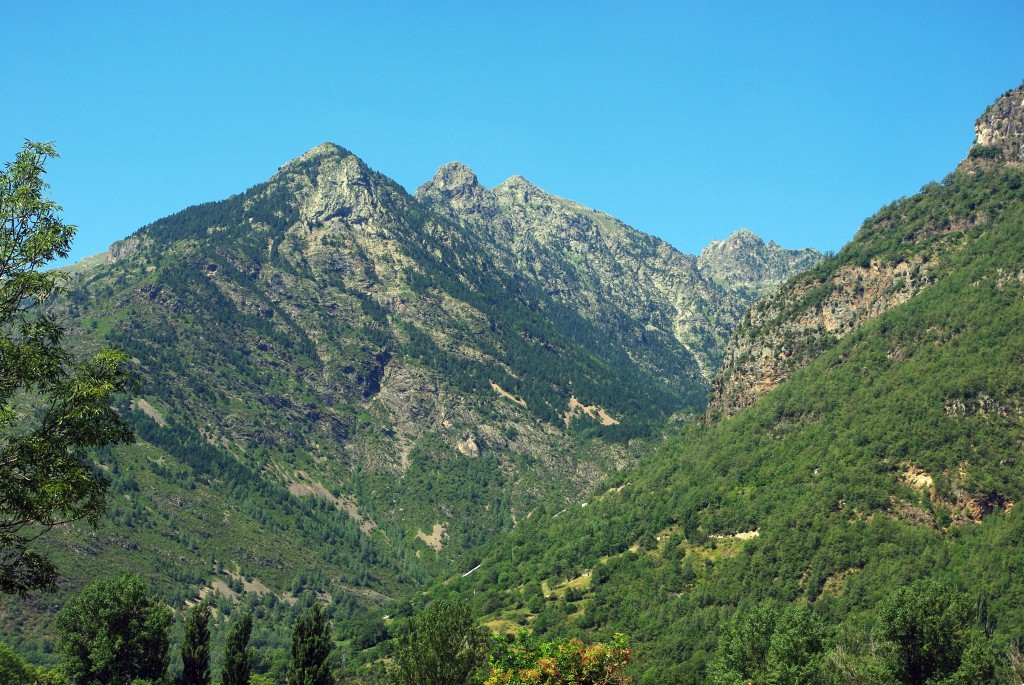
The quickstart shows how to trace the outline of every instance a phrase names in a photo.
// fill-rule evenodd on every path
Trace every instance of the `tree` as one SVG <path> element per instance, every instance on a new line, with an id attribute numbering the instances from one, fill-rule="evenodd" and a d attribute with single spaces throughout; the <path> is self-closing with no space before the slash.
<path id="1" fill-rule="evenodd" d="M 995 654 L 977 623 L 974 602 L 947 582 L 924 580 L 894 590 L 880 605 L 875 636 L 881 643 L 882 659 L 894 682 L 910 685 L 976 683 L 994 681 Z"/>
<path id="2" fill-rule="evenodd" d="M 13 163 L 8 163 L 0 176 L 0 475 L 0 592 L 15 593 L 52 586 L 56 571 L 50 560 L 29 547 L 45 531 L 63 523 L 83 519 L 95 524 L 104 510 L 107 484 L 90 462 L 89 449 L 131 441 L 133 433 L 110 406 L 113 395 L 127 389 L 126 357 L 106 349 L 77 365 L 63 343 L 64 328 L 40 305 L 62 291 L 63 275 L 57 271 L 40 271 L 53 258 L 66 257 L 76 227 L 63 223 L 58 216 L 60 207 L 44 195 L 48 186 L 42 180 L 46 161 L 57 155 L 51 144 L 27 142 Z"/>
<path id="3" fill-rule="evenodd" d="M 210 685 L 210 632 L 209 628 L 210 608 L 204 601 L 193 607 L 185 619 L 184 634 L 184 639 L 181 649 L 183 665 L 183 671 L 179 681 L 180 685 Z"/>
<path id="4" fill-rule="evenodd" d="M 234 622 L 227 633 L 224 662 L 221 679 L 221 685 L 249 685 L 252 656 L 252 651 L 248 646 L 251 634 L 253 622 L 252 614 L 246 613 Z"/>
<path id="5" fill-rule="evenodd" d="M 31 670 L 24 663 L 14 650 L 10 646 L 5 643 L 0 642 L 0 683 L 7 685 L 28 685 L 36 681 Z"/>
<path id="6" fill-rule="evenodd" d="M 393 665 L 389 672 L 389 678 L 396 685 L 462 685 L 473 672 L 483 664 L 486 648 L 486 639 L 483 633 L 475 627 L 468 605 L 459 598 L 436 602 L 413 618 L 395 640 L 396 646 Z"/>
<path id="7" fill-rule="evenodd" d="M 302 614 L 297 621 L 293 631 L 292 650 L 292 659 L 287 676 L 287 685 L 331 685 L 333 681 L 329 660 L 334 644 L 330 625 L 320 604 L 315 604 L 310 609 Z"/>
<path id="8" fill-rule="evenodd" d="M 820 669 L 824 657 L 823 628 L 819 620 L 806 607 L 793 605 L 781 611 L 772 605 L 761 605 L 746 613 L 738 615 L 725 627 L 714 657 L 708 667 L 708 682 L 717 685 L 745 682 L 767 682 L 779 685 L 801 685 L 821 682 Z"/>
<path id="9" fill-rule="evenodd" d="M 166 673 L 169 642 L 168 632 L 172 617 L 172 610 L 157 598 L 147 596 L 145 585 L 139 577 L 132 574 L 125 574 L 119 577 L 95 582 L 65 604 L 56 616 L 55 626 L 60 637 L 58 646 L 62 654 L 61 668 L 75 685 L 127 685 L 136 680 L 159 681 Z"/>
<path id="10" fill-rule="evenodd" d="M 561 639 L 538 644 L 523 631 L 514 637 L 496 636 L 494 653 L 491 658 L 491 671 L 483 685 L 631 685 L 635 680 L 624 673 L 632 653 L 624 635 L 616 634 L 610 643 L 586 645 L 578 639 Z"/>

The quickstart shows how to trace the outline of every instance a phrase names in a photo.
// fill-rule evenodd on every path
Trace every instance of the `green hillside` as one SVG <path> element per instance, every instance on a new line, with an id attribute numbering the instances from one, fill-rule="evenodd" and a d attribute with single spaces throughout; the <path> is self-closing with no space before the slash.
<path id="1" fill-rule="evenodd" d="M 471 577 L 455 579 L 444 589 L 474 596 L 478 610 L 497 626 L 528 625 L 538 632 L 605 638 L 623 631 L 637 642 L 639 683 L 700 682 L 726 620 L 768 601 L 809 606 L 852 653 L 866 650 L 876 605 L 895 588 L 920 578 L 948 578 L 983 605 L 994 645 L 1003 650 L 1021 637 L 1023 588 L 1017 581 L 1024 563 L 1024 520 L 1014 506 L 1024 494 L 1024 471 L 1020 460 L 1024 431 L 1024 169 L 999 165 L 956 175 L 881 210 L 840 254 L 797 281 L 829 283 L 829 275 L 847 264 L 894 258 L 930 261 L 930 284 L 915 296 L 839 339 L 831 340 L 784 384 L 729 420 L 687 428 L 581 508 L 551 508 L 516 527 Z M 540 580 L 552 591 L 544 601 L 536 600 Z M 814 303 L 790 302 L 794 310 Z"/>

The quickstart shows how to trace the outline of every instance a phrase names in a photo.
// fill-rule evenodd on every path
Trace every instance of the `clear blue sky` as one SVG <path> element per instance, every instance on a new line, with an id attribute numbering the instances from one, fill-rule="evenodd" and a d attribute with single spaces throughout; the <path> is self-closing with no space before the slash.
<path id="1" fill-rule="evenodd" d="M 972 142 L 974 120 L 992 100 L 1024 79 L 1024 2 L 505 2 L 288 2 L 189 3 L 185 2 L 61 2 L 0 0 L 0 36 L 5 62 L 0 74 L 0 159 L 11 160 L 24 139 L 54 140 L 63 157 L 51 164 L 52 196 L 65 207 L 65 219 L 80 226 L 73 258 L 94 253 L 152 220 L 199 202 L 220 199 L 267 179 L 283 163 L 325 140 L 341 144 L 412 191 L 442 164 L 457 159 L 473 168 L 487 187 L 520 173 L 546 190 L 607 212 L 690 253 L 744 226 L 785 246 L 838 250 L 875 209 L 950 172 Z"/>

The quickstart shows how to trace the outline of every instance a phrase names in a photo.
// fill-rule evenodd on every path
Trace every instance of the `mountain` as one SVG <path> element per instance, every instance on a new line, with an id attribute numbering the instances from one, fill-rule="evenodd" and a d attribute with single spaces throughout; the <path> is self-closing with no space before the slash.
<path id="1" fill-rule="evenodd" d="M 130 354 L 140 390 L 122 406 L 139 437 L 138 445 L 101 454 L 99 464 L 112 482 L 111 521 L 97 532 L 72 527 L 47 542 L 66 571 L 65 594 L 106 569 L 130 567 L 144 572 L 175 605 L 220 592 L 222 612 L 246 602 L 287 621 L 292 606 L 330 596 L 335 619 L 345 621 L 392 597 L 399 598 L 452 570 L 472 568 L 489 543 L 539 507 L 579 502 L 604 476 L 636 461 L 671 416 L 700 414 L 725 338 L 754 295 L 787 275 L 784 267 L 750 271 L 739 285 L 717 282 L 698 267 L 698 260 L 599 212 L 546 193 L 518 176 L 488 191 L 464 165 L 447 164 L 413 196 L 339 146 L 324 143 L 283 166 L 270 180 L 225 200 L 198 205 L 152 223 L 111 247 L 104 262 L 80 265 L 52 310 L 74 324 L 77 344 L 86 350 L 103 342 Z M 5 629 L 40 619 L 41 613 L 12 611 Z M 790 253 L 772 248 L 773 260 Z M 24 648 L 45 654 L 44 644 Z"/>
<path id="2" fill-rule="evenodd" d="M 533 281 L 561 305 L 569 307 L 625 347 L 642 365 L 662 370 L 664 354 L 680 360 L 696 360 L 700 377 L 710 379 L 721 362 L 721 350 L 739 316 L 757 297 L 780 283 L 787 276 L 812 266 L 821 256 L 815 249 L 786 250 L 773 243 L 767 246 L 750 231 L 739 231 L 725 242 L 714 241 L 698 259 L 677 251 L 662 240 L 637 231 L 610 216 L 544 192 L 521 177 L 513 177 L 491 190 L 482 187 L 470 169 L 454 162 L 440 168 L 433 179 L 419 188 L 415 196 L 430 208 L 475 230 L 498 269 Z"/>
<path id="3" fill-rule="evenodd" d="M 485 625 L 505 631 L 525 625 L 541 636 L 572 635 L 600 641 L 619 631 L 631 636 L 638 659 L 634 672 L 641 683 L 703 683 L 725 625 L 760 608 L 799 605 L 824 628 L 834 682 L 860 682 L 850 675 L 871 667 L 885 646 L 878 643 L 878 606 L 894 590 L 920 578 L 950 582 L 970 596 L 973 622 L 999 664 L 1010 669 L 1007 653 L 1019 639 L 1024 607 L 1024 517 L 1018 505 L 1024 495 L 1024 338 L 1024 165 L 1020 158 L 1023 87 L 1006 94 L 979 119 L 977 140 L 956 172 L 879 210 L 840 252 L 792 279 L 754 305 L 738 326 L 716 381 L 708 422 L 685 426 L 631 469 L 614 475 L 580 507 L 547 508 L 522 522 L 487 555 L 473 576 L 451 579 L 442 590 L 472 597 Z"/>
<path id="4" fill-rule="evenodd" d="M 773 241 L 766 243 L 748 229 L 740 229 L 723 241 L 712 241 L 700 254 L 697 261 L 698 270 L 707 278 L 724 288 L 733 290 L 744 289 L 750 291 L 755 299 L 772 290 L 789 276 L 810 269 L 822 258 L 821 253 L 811 248 L 800 250 L 786 250 Z"/>

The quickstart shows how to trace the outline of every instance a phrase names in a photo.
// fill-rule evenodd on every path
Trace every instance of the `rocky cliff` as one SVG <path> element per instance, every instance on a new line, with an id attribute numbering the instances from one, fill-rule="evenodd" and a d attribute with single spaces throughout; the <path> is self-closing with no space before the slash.
<path id="1" fill-rule="evenodd" d="M 970 171 L 995 164 L 1024 164 L 1024 84 L 1018 88 L 1007 92 L 986 109 L 975 125 L 975 140 L 967 158 L 959 167 L 961 171 Z"/>

